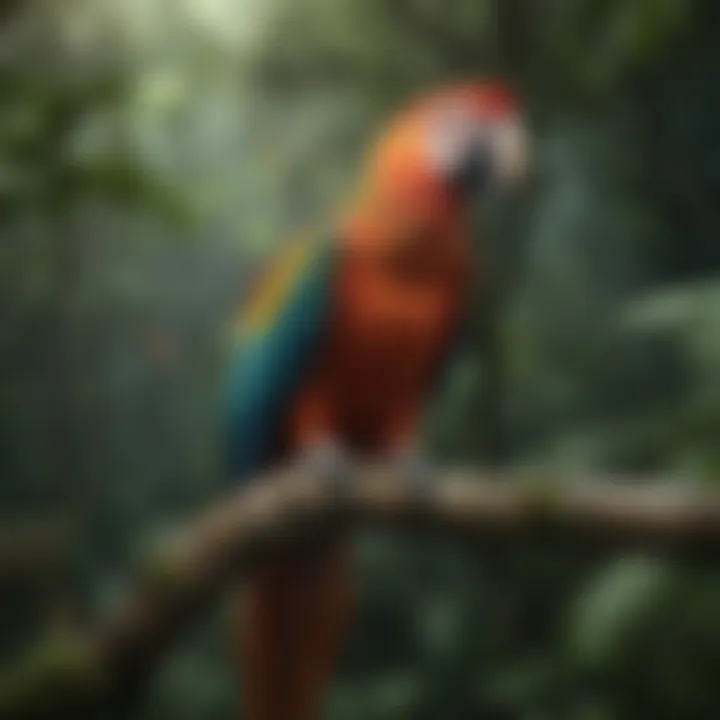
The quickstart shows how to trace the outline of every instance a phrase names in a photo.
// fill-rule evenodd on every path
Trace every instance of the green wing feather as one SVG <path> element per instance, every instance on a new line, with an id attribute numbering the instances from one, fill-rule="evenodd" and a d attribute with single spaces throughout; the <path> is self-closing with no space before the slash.
<path id="1" fill-rule="evenodd" d="M 268 271 L 254 288 L 235 325 L 225 397 L 225 420 L 227 471 L 234 481 L 240 480 L 264 467 L 272 460 L 284 415 L 293 396 L 303 381 L 324 337 L 330 307 L 335 254 L 333 243 L 308 237 L 282 249 Z"/>

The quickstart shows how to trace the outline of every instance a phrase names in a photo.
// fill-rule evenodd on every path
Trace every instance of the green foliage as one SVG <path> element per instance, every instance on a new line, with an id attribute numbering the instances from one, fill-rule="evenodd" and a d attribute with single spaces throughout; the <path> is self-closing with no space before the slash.
<path id="1" fill-rule="evenodd" d="M 582 591 L 568 621 L 568 639 L 569 651 L 582 668 L 601 672 L 624 673 L 618 662 L 630 658 L 634 647 L 651 633 L 656 632 L 662 627 L 662 611 L 667 608 L 672 596 L 674 578 L 671 569 L 657 559 L 640 556 L 628 556 L 614 563 L 597 573 Z"/>
<path id="2" fill-rule="evenodd" d="M 27 708 L 27 717 L 48 717 L 71 700 L 78 708 L 103 692 L 104 679 L 97 671 L 85 648 L 72 638 L 62 632 L 45 640 L 39 647 L 31 648 L 26 657 L 4 672 L 0 686 L 0 718 L 14 718 L 18 707 Z"/>
<path id="3" fill-rule="evenodd" d="M 608 92 L 630 74 L 650 66 L 691 20 L 695 3 L 682 0 L 660 0 L 656 2 L 609 0 L 585 0 L 577 3 L 566 4 L 566 9 L 558 24 L 561 28 L 555 48 L 561 62 L 570 64 L 564 66 L 576 88 L 584 88 L 593 92 Z"/>
<path id="4" fill-rule="evenodd" d="M 480 292 L 473 306 L 475 328 L 428 421 L 428 440 L 447 461 L 481 462 L 501 434 L 506 458 L 541 479 L 557 468 L 583 471 L 599 468 L 712 475 L 720 468 L 718 289 L 720 285 L 717 43 L 718 5 L 714 0 L 465 0 L 451 4 L 373 0 L 252 1 L 76 0 L 67 4 L 33 0 L 0 12 L 3 51 L 0 60 L 0 414 L 0 510 L 4 516 L 58 505 L 84 518 L 76 574 L 3 593 L 2 637 L 26 637 L 34 671 L 34 639 L 48 631 L 59 605 L 82 618 L 112 606 L 128 572 L 128 556 L 219 492 L 216 395 L 222 331 L 260 257 L 299 224 L 331 223 L 356 181 L 365 146 L 389 111 L 413 93 L 446 80 L 491 72 L 513 78 L 522 92 L 534 134 L 535 178 L 522 194 L 494 201 L 479 220 L 478 252 L 498 279 L 502 378 L 492 374 L 487 357 L 487 301 Z M 326 709 L 327 718 L 539 718 L 691 720 L 717 717 L 718 583 L 708 574 L 650 557 L 597 558 L 531 547 L 508 550 L 371 536 L 360 543 L 359 617 Z M 146 718 L 227 718 L 235 698 L 224 614 L 185 638 L 151 690 Z M 540 481 L 532 496 L 536 512 L 553 511 L 553 488 Z M 160 558 L 144 570 L 159 585 L 177 578 Z M 40 665 L 57 668 L 55 649 Z"/>

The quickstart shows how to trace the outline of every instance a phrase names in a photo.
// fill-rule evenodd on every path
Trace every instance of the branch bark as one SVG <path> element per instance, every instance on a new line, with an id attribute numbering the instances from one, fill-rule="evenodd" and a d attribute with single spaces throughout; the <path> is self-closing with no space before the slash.
<path id="1" fill-rule="evenodd" d="M 60 651 L 56 645 L 5 676 L 0 686 L 0 718 L 93 717 L 100 710 L 128 706 L 140 699 L 152 670 L 180 633 L 223 588 L 292 543 L 313 541 L 337 530 L 372 523 L 457 534 L 470 540 L 493 539 L 571 542 L 573 549 L 583 542 L 606 547 L 637 545 L 690 553 L 720 553 L 720 492 L 667 484 L 646 486 L 609 479 L 560 479 L 528 475 L 506 478 L 499 474 L 470 471 L 443 471 L 436 486 L 420 497 L 384 466 L 357 467 L 337 494 L 316 479 L 282 468 L 217 503 L 186 527 L 144 563 L 135 587 L 124 602 L 83 640 L 66 642 Z"/>

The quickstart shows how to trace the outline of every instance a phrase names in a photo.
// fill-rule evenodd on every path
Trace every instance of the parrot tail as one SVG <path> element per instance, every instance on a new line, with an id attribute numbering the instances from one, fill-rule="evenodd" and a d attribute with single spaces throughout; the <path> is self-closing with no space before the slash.
<path id="1" fill-rule="evenodd" d="M 345 539 L 322 549 L 291 551 L 251 579 L 238 618 L 237 648 L 244 671 L 245 719 L 250 720 L 311 720 L 318 715 L 335 660 L 343 642 L 349 618 L 352 594 L 351 581 L 351 547 Z"/>

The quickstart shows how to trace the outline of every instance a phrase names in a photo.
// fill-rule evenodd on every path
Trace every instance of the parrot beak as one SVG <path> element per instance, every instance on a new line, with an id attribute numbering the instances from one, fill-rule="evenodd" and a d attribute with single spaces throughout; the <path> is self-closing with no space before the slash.
<path id="1" fill-rule="evenodd" d="M 494 170 L 492 152 L 487 143 L 479 143 L 458 166 L 449 177 L 449 183 L 455 193 L 464 198 L 473 198 L 482 197 L 492 180 Z"/>
<path id="2" fill-rule="evenodd" d="M 455 165 L 447 178 L 448 183 L 458 195 L 469 200 L 484 200 L 489 190 L 494 189 L 504 192 L 518 186 L 524 182 L 529 174 L 528 134 L 522 122 L 517 118 L 513 117 L 495 126 L 489 133 L 474 143 L 471 150 L 467 152 L 463 160 Z"/>

